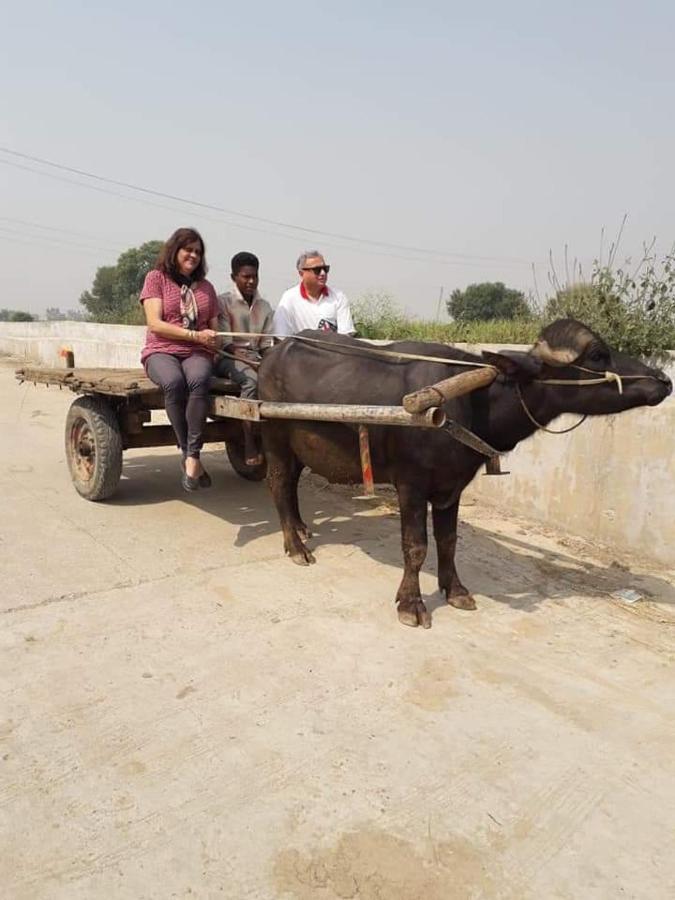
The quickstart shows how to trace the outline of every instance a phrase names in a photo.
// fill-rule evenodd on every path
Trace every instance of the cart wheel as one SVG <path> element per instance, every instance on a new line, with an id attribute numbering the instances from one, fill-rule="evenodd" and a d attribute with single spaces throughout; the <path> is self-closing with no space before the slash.
<path id="1" fill-rule="evenodd" d="M 243 434 L 234 440 L 228 440 L 226 443 L 226 450 L 229 461 L 235 472 L 241 477 L 250 481 L 261 481 L 266 477 L 267 467 L 266 461 L 258 466 L 250 466 L 245 463 Z"/>
<path id="2" fill-rule="evenodd" d="M 114 408 L 107 402 L 97 397 L 85 396 L 74 401 L 69 410 L 66 421 L 65 438 L 66 455 L 72 480 L 76 490 L 83 497 L 91 501 L 100 501 L 108 498 L 115 492 L 121 476 L 122 466 L 122 440 L 119 423 Z"/>

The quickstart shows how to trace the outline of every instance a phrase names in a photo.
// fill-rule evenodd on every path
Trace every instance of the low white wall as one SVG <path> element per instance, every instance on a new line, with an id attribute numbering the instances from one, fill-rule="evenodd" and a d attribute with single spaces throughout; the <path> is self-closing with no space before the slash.
<path id="1" fill-rule="evenodd" d="M 623 554 L 632 552 L 666 565 L 675 565 L 675 399 L 671 397 L 658 407 L 633 410 L 617 416 L 588 419 L 578 430 L 566 435 L 536 434 L 503 459 L 503 468 L 512 474 L 499 478 L 478 476 L 468 490 L 468 496 L 576 535 L 614 547 L 619 563 Z M 76 366 L 137 367 L 145 335 L 145 327 L 72 322 L 36 322 L 32 323 L 0 323 L 0 352 L 48 365 L 63 366 L 58 350 L 65 348 L 74 350 Z M 575 417 L 562 417 L 552 426 L 559 429 L 573 422 Z M 667 372 L 675 377 L 675 354 Z"/>
<path id="2" fill-rule="evenodd" d="M 50 322 L 0 322 L 0 353 L 7 354 L 48 366 L 61 367 L 65 364 L 59 353 L 62 348 L 74 351 L 76 367 L 140 368 L 140 352 L 145 340 L 145 327 L 79 322 L 54 321 Z"/>
<path id="3" fill-rule="evenodd" d="M 589 540 L 608 545 L 614 549 L 619 563 L 623 553 L 636 553 L 668 566 L 675 565 L 675 398 L 671 396 L 659 406 L 633 409 L 620 415 L 589 418 L 575 431 L 560 436 L 538 432 L 502 459 L 502 470 L 512 473 L 502 477 L 476 476 L 465 495 Z M 562 416 L 550 425 L 557 430 L 573 425 L 578 416 Z M 675 381 L 675 351 L 670 351 L 670 361 L 658 365 Z M 498 351 L 507 345 L 485 345 L 483 349 Z M 481 348 L 464 344 L 465 349 L 478 354 Z M 513 350 L 527 350 L 524 346 L 508 345 Z"/>
<path id="4" fill-rule="evenodd" d="M 500 477 L 482 477 L 482 471 L 467 490 L 467 496 L 592 541 L 600 542 L 614 548 L 619 564 L 623 553 L 636 553 L 668 566 L 675 566 L 675 396 L 671 396 L 658 407 L 642 407 L 618 415 L 588 418 L 576 431 L 561 436 L 538 432 L 502 459 L 502 469 L 511 475 Z M 558 431 L 575 423 L 579 417 L 569 415 L 556 420 L 550 426 Z M 660 365 L 675 382 L 675 352 L 670 351 L 670 361 Z M 480 352 L 480 347 L 466 346 L 469 351 Z M 497 351 L 505 346 L 490 345 L 489 349 Z M 511 345 L 511 349 L 526 349 Z"/>
<path id="5" fill-rule="evenodd" d="M 502 459 L 502 469 L 512 474 L 502 477 L 477 477 L 468 489 L 466 495 L 570 533 L 611 546 L 620 564 L 623 554 L 633 552 L 666 565 L 675 566 L 675 453 L 672 446 L 675 433 L 675 401 L 671 397 L 658 407 L 634 409 L 617 416 L 590 418 L 575 431 L 565 435 L 552 435 L 539 432 Z M 565 416 L 555 421 L 552 427 L 561 428 L 573 423 L 575 416 Z"/>

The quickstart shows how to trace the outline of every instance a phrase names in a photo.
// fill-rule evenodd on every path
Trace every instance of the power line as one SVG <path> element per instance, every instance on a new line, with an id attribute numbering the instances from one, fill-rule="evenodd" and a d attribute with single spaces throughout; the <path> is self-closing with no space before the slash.
<path id="1" fill-rule="evenodd" d="M 135 203 L 138 203 L 173 212 L 177 212 L 183 215 L 186 211 L 181 208 L 150 200 L 144 197 L 136 197 L 95 185 L 83 183 L 54 173 L 44 172 L 34 168 L 5 160 L 0 159 L 0 163 L 17 169 L 81 188 L 94 191 Z M 296 242 L 297 237 L 249 225 L 229 221 L 219 217 L 210 216 L 200 212 L 195 215 L 199 219 L 244 230 L 265 234 Z"/>
<path id="2" fill-rule="evenodd" d="M 0 225 L 0 231 L 40 240 L 92 250 L 103 252 L 113 252 L 119 254 L 119 248 L 115 248 L 108 246 L 103 246 L 71 241 L 60 238 L 54 238 L 48 235 L 36 234 L 20 229 L 12 228 L 5 225 Z"/>
<path id="3" fill-rule="evenodd" d="M 135 197 L 100 186 L 83 183 L 55 173 L 41 171 L 18 163 L 0 159 L 1 164 L 84 189 L 91 190 L 128 201 L 184 214 L 185 210 L 141 197 Z M 353 252 L 418 263 L 432 263 L 443 266 L 480 265 L 497 265 L 497 262 L 482 262 L 467 260 L 456 260 L 405 256 L 380 250 L 368 249 L 327 241 L 329 245 Z M 297 237 L 247 224 L 232 222 L 225 219 L 207 215 L 201 211 L 195 214 L 196 219 L 209 221 L 246 231 L 265 234 L 293 242 L 297 245 Z M 498 265 L 521 265 L 519 261 L 509 262 L 502 261 Z"/>
<path id="4" fill-rule="evenodd" d="M 362 245 L 374 246 L 411 253 L 423 254 L 427 256 L 465 261 L 492 262 L 507 262 L 530 265 L 532 261 L 522 259 L 493 257 L 442 251 L 374 240 L 300 226 L 281 221 L 253 215 L 187 198 L 99 175 L 74 167 L 64 165 L 5 147 L 0 147 L 0 151 L 9 155 L 100 182 L 189 205 L 238 217 L 265 224 L 313 235 L 334 238 Z"/>
<path id="5" fill-rule="evenodd" d="M 81 188 L 94 191 L 135 203 L 138 203 L 173 212 L 177 212 L 183 215 L 186 211 L 181 208 L 158 202 L 142 197 L 136 197 L 98 186 L 84 183 L 53 173 L 41 171 L 31 167 L 0 159 L 0 163 L 17 169 Z M 196 213 L 196 218 L 239 229 L 264 234 L 291 241 L 297 244 L 297 237 L 247 224 L 232 222 L 222 218 L 207 215 L 202 212 Z M 415 261 L 422 261 L 418 258 L 393 256 L 379 251 L 368 251 L 384 256 Z M 350 247 L 348 249 L 359 252 L 358 248 Z M 346 245 L 337 244 L 338 248 Z"/>
<path id="6" fill-rule="evenodd" d="M 2 243 L 9 242 L 15 243 L 27 246 L 38 246 L 43 250 L 47 249 L 56 250 L 70 249 L 72 251 L 76 251 L 80 253 L 88 253 L 97 256 L 100 260 L 100 252 L 90 247 L 78 247 L 75 245 L 64 245 L 59 242 L 52 242 L 47 244 L 39 242 L 47 240 L 44 238 L 37 238 L 33 240 L 28 240 L 8 235 L 1 234 Z"/>
<path id="7" fill-rule="evenodd" d="M 41 223 L 21 219 L 7 216 L 0 216 L 0 221 L 3 221 L 26 226 L 33 228 L 66 234 L 84 238 L 90 240 L 99 240 L 95 237 L 93 237 L 89 234 L 60 227 L 45 225 Z M 119 241 L 111 240 L 111 243 L 118 244 L 121 248 L 127 245 Z M 108 240 L 106 237 L 102 240 Z"/>

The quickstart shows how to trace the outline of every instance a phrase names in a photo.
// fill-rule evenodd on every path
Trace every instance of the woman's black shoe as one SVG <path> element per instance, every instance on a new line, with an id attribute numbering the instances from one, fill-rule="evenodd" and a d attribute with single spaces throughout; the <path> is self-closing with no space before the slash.
<path id="1" fill-rule="evenodd" d="M 183 473 L 181 480 L 181 484 L 184 490 L 191 492 L 197 491 L 199 488 L 199 479 L 191 477 L 187 473 Z"/>
<path id="2" fill-rule="evenodd" d="M 181 464 L 184 474 L 181 482 L 185 490 L 190 491 L 195 491 L 200 487 L 205 489 L 212 487 L 212 479 L 202 467 L 202 473 L 196 478 L 188 476 L 185 473 L 186 457 L 183 457 Z"/>

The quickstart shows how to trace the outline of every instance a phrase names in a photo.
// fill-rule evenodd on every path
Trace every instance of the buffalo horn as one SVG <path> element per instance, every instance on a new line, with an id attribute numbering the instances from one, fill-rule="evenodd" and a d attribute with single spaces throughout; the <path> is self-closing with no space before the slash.
<path id="1" fill-rule="evenodd" d="M 403 397 L 402 404 L 405 410 L 410 413 L 418 413 L 435 406 L 442 402 L 461 396 L 488 385 L 494 381 L 497 375 L 496 367 L 481 367 L 451 377 L 407 395 Z"/>
<path id="2" fill-rule="evenodd" d="M 553 323 L 542 331 L 531 352 L 534 356 L 539 358 L 543 363 L 553 366 L 565 366 L 576 362 L 584 353 L 593 341 L 595 336 L 592 331 L 582 324 L 573 320 L 561 320 Z"/>
<path id="3" fill-rule="evenodd" d="M 562 367 L 573 363 L 578 359 L 580 355 L 579 351 L 569 347 L 551 348 L 546 340 L 539 340 L 535 345 L 532 351 L 532 355 L 536 356 L 545 364 L 556 367 Z"/>

